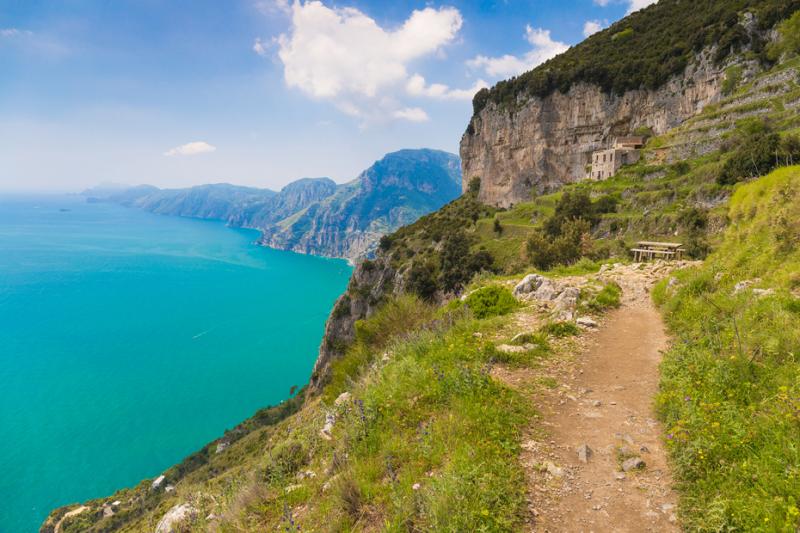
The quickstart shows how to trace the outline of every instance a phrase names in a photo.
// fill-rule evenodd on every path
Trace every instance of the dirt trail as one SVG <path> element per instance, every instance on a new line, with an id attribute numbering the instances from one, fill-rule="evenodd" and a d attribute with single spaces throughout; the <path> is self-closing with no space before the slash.
<path id="1" fill-rule="evenodd" d="M 649 290 L 655 280 L 667 275 L 664 267 L 646 266 L 641 269 L 627 266 L 603 275 L 624 287 L 622 306 L 604 317 L 598 329 L 586 334 L 581 341 L 582 347 L 574 359 L 557 364 L 549 371 L 561 386 L 540 395 L 537 401 L 541 416 L 523 448 L 530 481 L 531 530 L 539 532 L 666 532 L 679 530 L 676 520 L 676 496 L 673 491 L 659 424 L 655 417 L 653 404 L 659 381 L 658 364 L 668 341 L 661 319 L 650 300 Z M 623 472 L 623 460 L 639 457 L 646 465 Z M 586 462 L 580 459 L 578 450 L 585 445 L 592 449 Z"/>

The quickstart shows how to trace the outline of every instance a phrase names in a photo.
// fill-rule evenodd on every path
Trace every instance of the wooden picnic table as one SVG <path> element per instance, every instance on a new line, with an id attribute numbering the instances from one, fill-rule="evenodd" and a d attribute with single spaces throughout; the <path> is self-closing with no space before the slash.
<path id="1" fill-rule="evenodd" d="M 659 257 L 666 259 L 682 259 L 684 250 L 681 243 L 676 243 L 649 241 L 638 241 L 636 247 L 631 250 L 634 256 L 634 261 L 650 260 Z"/>

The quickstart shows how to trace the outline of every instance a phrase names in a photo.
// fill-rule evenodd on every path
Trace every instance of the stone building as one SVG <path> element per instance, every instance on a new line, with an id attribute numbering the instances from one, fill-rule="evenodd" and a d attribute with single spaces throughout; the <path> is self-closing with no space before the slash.
<path id="1" fill-rule="evenodd" d="M 644 143 L 644 137 L 620 137 L 615 140 L 612 148 L 593 152 L 591 158 L 591 167 L 589 179 L 596 180 L 603 180 L 614 176 L 621 166 L 635 163 L 639 160 L 640 154 L 639 149 L 643 147 Z"/>

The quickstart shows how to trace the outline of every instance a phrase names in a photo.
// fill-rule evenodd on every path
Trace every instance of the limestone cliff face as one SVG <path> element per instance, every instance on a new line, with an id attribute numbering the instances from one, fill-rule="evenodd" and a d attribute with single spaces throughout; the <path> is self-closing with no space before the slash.
<path id="1" fill-rule="evenodd" d="M 482 179 L 479 199 L 488 204 L 504 207 L 530 199 L 532 194 L 554 189 L 585 178 L 592 151 L 608 147 L 614 137 L 628 135 L 639 127 L 650 127 L 655 134 L 660 134 L 678 125 L 721 97 L 721 86 L 724 79 L 723 67 L 712 62 L 710 51 L 701 56 L 680 75 L 655 91 L 636 90 L 617 95 L 604 93 L 599 87 L 583 83 L 574 85 L 566 94 L 557 92 L 545 97 L 519 98 L 514 110 L 491 102 L 472 118 L 460 146 L 462 165 L 462 187 L 465 191 L 470 180 L 475 177 Z"/>

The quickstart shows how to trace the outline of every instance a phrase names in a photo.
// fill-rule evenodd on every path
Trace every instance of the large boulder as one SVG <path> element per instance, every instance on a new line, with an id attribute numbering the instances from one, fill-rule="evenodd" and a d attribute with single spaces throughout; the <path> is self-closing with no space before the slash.
<path id="1" fill-rule="evenodd" d="M 526 276 L 514 287 L 513 292 L 514 296 L 519 298 L 529 294 L 537 290 L 546 278 L 538 274 L 531 274 Z"/>

